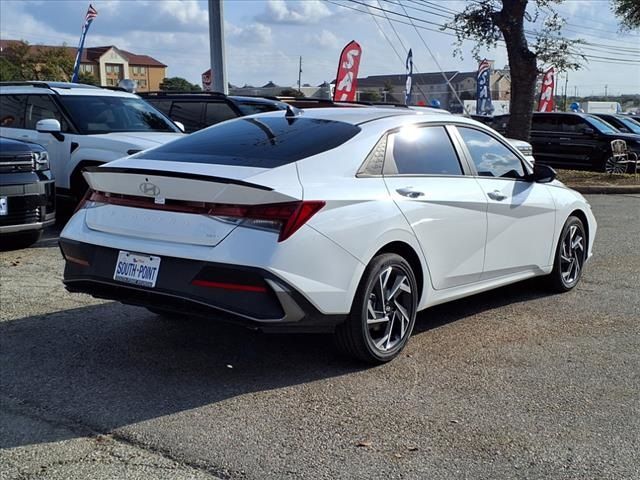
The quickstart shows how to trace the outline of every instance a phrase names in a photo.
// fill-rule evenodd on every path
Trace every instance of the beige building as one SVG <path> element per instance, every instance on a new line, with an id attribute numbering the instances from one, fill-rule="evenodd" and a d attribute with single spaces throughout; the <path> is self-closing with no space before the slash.
<path id="1" fill-rule="evenodd" d="M 137 90 L 142 92 L 159 90 L 162 82 L 166 75 L 167 66 L 154 58 L 146 55 L 140 55 L 120 49 L 115 46 L 103 46 L 84 48 L 81 60 L 80 71 L 95 77 L 102 86 L 117 86 L 119 81 L 123 79 L 131 79 L 137 82 Z M 64 49 L 75 59 L 76 47 L 33 45 L 30 49 Z M 12 40 L 0 40 L 0 53 L 20 41 Z"/>

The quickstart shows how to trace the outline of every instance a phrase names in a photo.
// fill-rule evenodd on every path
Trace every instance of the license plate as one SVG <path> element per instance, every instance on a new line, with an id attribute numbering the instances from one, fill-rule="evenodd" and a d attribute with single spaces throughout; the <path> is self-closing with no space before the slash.
<path id="1" fill-rule="evenodd" d="M 7 197 L 0 197 L 0 216 L 3 216 L 8 215 L 8 206 Z"/>
<path id="2" fill-rule="evenodd" d="M 154 288 L 155 286 L 159 270 L 161 258 L 160 257 L 124 251 L 119 251 L 118 259 L 116 265 L 114 275 L 114 280 L 137 285 Z"/>

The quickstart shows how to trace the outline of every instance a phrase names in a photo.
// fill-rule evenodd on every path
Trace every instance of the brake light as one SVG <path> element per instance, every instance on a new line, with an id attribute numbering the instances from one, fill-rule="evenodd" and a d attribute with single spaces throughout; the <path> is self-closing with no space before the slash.
<path id="1" fill-rule="evenodd" d="M 271 229 L 279 231 L 279 242 L 286 240 L 305 224 L 309 219 L 325 206 L 326 202 L 322 201 L 304 201 L 259 205 L 237 205 L 187 201 L 167 199 L 162 203 L 156 203 L 152 197 L 146 197 L 90 191 L 78 208 L 87 208 L 90 203 L 109 204 L 132 207 L 186 213 L 198 214 L 240 221 L 243 225 Z"/>

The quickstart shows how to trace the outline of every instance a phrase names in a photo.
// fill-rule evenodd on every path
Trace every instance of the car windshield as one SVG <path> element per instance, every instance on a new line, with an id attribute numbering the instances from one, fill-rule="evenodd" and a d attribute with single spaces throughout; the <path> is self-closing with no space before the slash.
<path id="1" fill-rule="evenodd" d="M 99 96 L 92 96 L 60 95 L 60 100 L 70 115 L 74 123 L 82 134 L 99 134 L 115 132 L 178 132 L 177 128 L 161 113 L 143 100 L 133 97 Z"/>
<path id="2" fill-rule="evenodd" d="M 610 124 L 599 118 L 594 116 L 586 117 L 587 122 L 591 124 L 595 129 L 601 133 L 618 133 L 618 130 L 614 127 L 610 125 Z"/>
<path id="3" fill-rule="evenodd" d="M 287 118 L 283 114 L 278 116 L 262 116 L 237 119 L 222 123 L 153 149 L 140 153 L 135 157 L 160 160 L 269 168 L 281 166 L 330 150 L 344 143 L 360 132 L 360 127 L 339 121 L 309 118 Z"/>
<path id="4" fill-rule="evenodd" d="M 623 117 L 615 117 L 617 118 L 632 132 L 638 134 L 640 134 L 640 123 L 639 123 L 632 119 Z"/>

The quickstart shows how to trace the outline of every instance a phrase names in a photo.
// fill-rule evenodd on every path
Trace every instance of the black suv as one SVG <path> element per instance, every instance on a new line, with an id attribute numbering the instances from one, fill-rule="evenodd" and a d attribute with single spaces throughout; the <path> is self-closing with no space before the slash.
<path id="1" fill-rule="evenodd" d="M 594 115 L 608 123 L 620 131 L 626 133 L 640 134 L 640 122 L 627 115 L 614 114 L 596 113 Z"/>
<path id="2" fill-rule="evenodd" d="M 190 133 L 226 120 L 253 114 L 286 109 L 288 105 L 277 100 L 258 97 L 228 96 L 218 92 L 179 92 L 162 91 L 158 92 L 139 93 L 137 94 L 174 121 L 179 122 L 184 125 L 186 133 Z"/>
<path id="3" fill-rule="evenodd" d="M 55 191 L 53 177 L 50 170 L 47 152 L 37 144 L 0 137 L 0 230 L 2 246 L 15 246 L 24 247 L 36 242 L 40 237 L 45 227 L 55 222 Z"/>
<path id="4" fill-rule="evenodd" d="M 618 139 L 624 140 L 631 152 L 640 153 L 640 135 L 621 132 L 593 114 L 560 112 L 549 113 L 535 112 L 533 116 L 530 137 L 530 142 L 533 147 L 533 155 L 538 163 L 561 168 L 600 171 L 607 171 L 607 161 L 611 156 L 611 141 Z M 495 129 L 504 134 L 508 123 L 509 115 L 493 116 L 491 126 Z"/>

